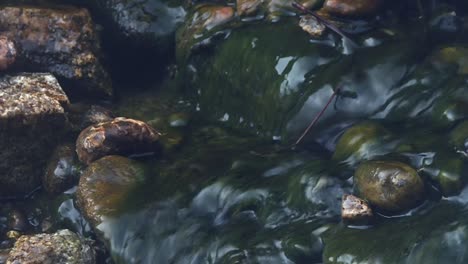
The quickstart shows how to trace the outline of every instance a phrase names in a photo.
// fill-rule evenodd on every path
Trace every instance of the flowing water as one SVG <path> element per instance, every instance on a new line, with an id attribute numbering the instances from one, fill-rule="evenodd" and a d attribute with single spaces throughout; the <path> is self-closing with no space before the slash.
<path id="1" fill-rule="evenodd" d="M 464 41 L 449 35 L 431 35 L 422 23 L 395 19 L 391 16 L 375 23 L 355 26 L 353 38 L 359 45 L 355 47 L 331 33 L 319 40 L 311 38 L 297 26 L 297 19 L 285 18 L 280 23 L 260 22 L 200 37 L 197 41 L 210 40 L 212 45 L 179 59 L 176 78 L 144 85 L 150 88 L 136 90 L 132 87 L 121 87 L 118 101 L 110 105 L 118 115 L 143 120 L 161 129 L 166 150 L 162 155 L 138 157 L 148 168 L 144 182 L 128 195 L 117 213 L 107 216 L 97 227 L 99 237 L 104 240 L 114 263 L 468 263 L 468 188 L 464 188 L 468 176 L 466 155 L 468 130 L 461 125 L 468 116 L 468 47 Z M 378 214 L 373 225 L 363 227 L 347 226 L 341 222 L 341 196 L 353 192 L 352 174 L 360 161 L 370 159 L 397 160 L 413 165 L 425 180 L 428 195 L 423 203 L 415 209 L 396 215 Z M 34 205 L 25 206 L 29 212 L 39 208 L 50 211 L 57 226 L 66 227 L 89 237 L 92 230 L 75 207 L 73 190 L 55 199 L 36 194 Z M 338 143 L 341 135 L 356 124 L 380 126 L 378 135 L 364 135 L 372 144 Z M 294 148 L 290 146 L 329 99 L 338 85 L 343 89 L 304 141 Z"/>

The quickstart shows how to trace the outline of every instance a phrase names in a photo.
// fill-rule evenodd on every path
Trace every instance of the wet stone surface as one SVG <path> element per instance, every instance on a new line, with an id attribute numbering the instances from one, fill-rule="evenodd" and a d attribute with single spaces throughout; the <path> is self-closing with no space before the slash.
<path id="1" fill-rule="evenodd" d="M 67 90 L 72 91 L 76 94 L 86 92 L 97 95 L 105 96 L 112 94 L 110 78 L 100 62 L 100 55 L 99 41 L 94 24 L 88 11 L 84 9 L 68 7 L 64 8 L 47 8 L 27 6 L 0 7 L 0 28 L 4 36 L 15 43 L 17 52 L 14 68 L 30 71 L 50 72 L 62 80 L 68 81 Z"/>
<path id="2" fill-rule="evenodd" d="M 95 254 L 92 248 L 88 245 L 86 241 L 69 230 L 64 229 L 52 234 L 39 234 L 31 236 L 22 236 L 17 240 L 13 249 L 9 252 L 9 256 L 6 263 L 11 264 L 51 264 L 55 263 L 72 264 L 95 264 Z"/>
<path id="3" fill-rule="evenodd" d="M 76 151 L 81 162 L 88 164 L 91 162 L 107 155 L 118 154 L 124 155 L 141 154 L 148 152 L 155 152 L 158 148 L 158 141 L 160 133 L 144 122 L 127 118 L 119 117 L 110 121 L 90 126 L 81 132 L 76 142 Z"/>
<path id="4" fill-rule="evenodd" d="M 2 196 L 21 195 L 28 193 L 40 185 L 40 175 L 43 170 L 47 158 L 56 143 L 65 131 L 65 112 L 64 107 L 69 103 L 68 98 L 53 75 L 47 74 L 24 74 L 16 76 L 6 76 L 0 79 L 0 146 L 2 150 L 0 154 L 0 188 Z"/>

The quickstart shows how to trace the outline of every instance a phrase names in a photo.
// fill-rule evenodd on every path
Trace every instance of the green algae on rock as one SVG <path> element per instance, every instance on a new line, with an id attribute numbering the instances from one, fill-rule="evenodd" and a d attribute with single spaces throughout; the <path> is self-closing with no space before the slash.
<path id="1" fill-rule="evenodd" d="M 9 256 L 6 263 L 11 264 L 46 264 L 50 263 L 77 264 L 94 264 L 96 263 L 94 251 L 87 241 L 77 235 L 69 230 L 65 229 L 52 234 L 38 234 L 30 236 L 22 236 L 17 240 L 13 249 L 9 252 Z"/>
<path id="2" fill-rule="evenodd" d="M 64 132 L 66 127 L 66 120 L 64 107 L 69 103 L 67 95 L 63 91 L 56 79 L 50 74 L 35 73 L 13 76 L 5 76 L 0 79 L 0 146 L 2 150 L 0 154 L 0 192 L 2 196 L 19 195 L 24 195 L 39 186 L 42 174 L 48 155 Z"/>
<path id="3" fill-rule="evenodd" d="M 0 8 L 0 22 L 2 32 L 17 45 L 17 53 L 15 67 L 22 70 L 51 72 L 60 79 L 66 81 L 71 85 L 66 87 L 68 91 L 79 94 L 85 91 L 93 94 L 108 95 L 112 94 L 110 78 L 100 62 L 99 40 L 90 15 L 86 9 L 69 7 L 57 9 L 27 6 L 8 6 Z"/>
<path id="4" fill-rule="evenodd" d="M 391 137 L 391 133 L 378 123 L 370 122 L 363 122 L 352 126 L 344 131 L 338 141 L 332 159 L 338 161 L 346 162 L 352 165 L 364 160 L 368 160 L 374 156 L 385 154 L 391 150 L 389 144 Z"/>
<path id="5" fill-rule="evenodd" d="M 128 198 L 131 192 L 135 190 L 137 185 L 144 182 L 146 169 L 141 163 L 121 156 L 106 156 L 90 164 L 88 168 L 83 173 L 80 178 L 77 193 L 77 198 L 81 211 L 85 217 L 91 224 L 94 228 L 101 223 L 104 217 L 109 217 L 117 214 L 124 209 Z"/>
<path id="6" fill-rule="evenodd" d="M 394 213 L 402 212 L 413 208 L 423 201 L 425 194 L 425 189 L 424 182 L 413 168 L 404 163 L 391 161 L 368 161 L 360 164 L 356 170 L 354 176 L 354 185 L 359 196 L 369 201 L 372 205 L 385 212 Z"/>
<path id="7" fill-rule="evenodd" d="M 144 122 L 123 117 L 119 117 L 107 122 L 100 123 L 90 126 L 81 132 L 76 142 L 76 150 L 78 157 L 83 163 L 88 164 L 91 162 L 107 155 L 118 154 L 123 155 L 140 154 L 150 152 L 155 152 L 158 148 L 158 141 L 160 133 Z"/>
<path id="8" fill-rule="evenodd" d="M 432 162 L 426 162 L 421 169 L 421 172 L 430 177 L 442 195 L 446 197 L 459 195 L 468 181 L 468 169 L 465 158 L 452 152 L 447 153 L 439 150 L 430 160 Z"/>
<path id="9" fill-rule="evenodd" d="M 456 150 L 465 152 L 468 151 L 468 121 L 463 121 L 454 128 L 450 133 L 449 138 L 449 142 L 452 146 L 456 148 Z"/>

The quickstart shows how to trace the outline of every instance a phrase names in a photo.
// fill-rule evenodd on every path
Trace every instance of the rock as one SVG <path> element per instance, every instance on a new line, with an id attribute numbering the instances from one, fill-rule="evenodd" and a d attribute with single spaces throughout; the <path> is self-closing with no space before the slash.
<path id="1" fill-rule="evenodd" d="M 34 74 L 23 74 L 15 76 L 5 76 L 0 79 L 0 146 L 1 150 L 0 155 L 0 192 L 2 196 L 26 194 L 39 186 L 47 158 L 65 129 L 65 112 L 64 108 L 69 102 L 67 97 L 53 75 L 36 73 Z"/>
<path id="2" fill-rule="evenodd" d="M 161 54 L 171 51 L 174 40 L 174 34 L 176 29 L 184 20 L 186 13 L 182 1 L 150 0 L 103 0 L 91 1 L 87 1 L 92 9 L 101 20 L 106 30 L 110 30 L 110 33 L 116 36 L 118 40 L 126 42 L 135 47 L 154 48 L 158 49 Z"/>
<path id="3" fill-rule="evenodd" d="M 463 75 L 468 75 L 468 61 L 465 56 L 468 56 L 468 48 L 463 46 L 444 46 L 434 52 L 431 56 L 430 62 L 435 66 L 439 68 L 443 68 L 449 66 L 455 66 L 458 70 L 458 74 Z"/>
<path id="4" fill-rule="evenodd" d="M 331 14 L 340 16 L 349 17 L 366 16 L 370 15 L 374 15 L 380 6 L 381 4 L 381 0 L 326 0 L 324 4 L 323 10 Z"/>
<path id="5" fill-rule="evenodd" d="M 58 194 L 63 192 L 72 187 L 74 184 L 78 182 L 81 171 L 81 166 L 79 162 L 78 158 L 75 152 L 75 147 L 71 144 L 57 146 L 47 164 L 46 170 L 43 176 L 42 181 L 42 185 L 45 191 L 51 194 Z"/>
<path id="6" fill-rule="evenodd" d="M 205 35 L 210 35 L 216 33 L 215 29 L 231 21 L 234 17 L 235 11 L 232 7 L 226 6 L 201 5 L 196 7 L 193 12 L 188 18 L 189 23 L 181 27 L 181 29 L 177 32 L 176 43 L 176 56 L 178 61 L 182 62 L 189 56 L 192 51 L 208 45 L 211 41 L 201 41 L 200 36 Z"/>
<path id="7" fill-rule="evenodd" d="M 261 4 L 262 6 L 263 1 L 257 0 L 237 0 L 236 2 L 237 14 L 242 17 L 247 16 L 252 16 L 256 15 L 259 11 Z"/>
<path id="8" fill-rule="evenodd" d="M 80 160 L 86 164 L 98 159 L 107 155 L 118 154 L 130 155 L 131 154 L 139 154 L 147 152 L 153 152 L 157 150 L 160 133 L 146 123 L 137 120 L 118 117 L 111 121 L 97 124 L 89 127 L 81 132 L 76 142 L 76 151 Z"/>
<path id="9" fill-rule="evenodd" d="M 435 126 L 444 127 L 448 127 L 455 124 L 459 121 L 464 119 L 468 117 L 468 102 L 464 100 L 449 98 L 444 98 L 436 103 L 432 111 L 432 121 Z"/>
<path id="10" fill-rule="evenodd" d="M 317 37 L 322 36 L 326 29 L 326 27 L 322 24 L 317 21 L 317 19 L 310 15 L 305 15 L 307 16 L 302 16 L 300 20 L 299 25 L 304 31 L 308 33 L 312 36 Z"/>
<path id="11" fill-rule="evenodd" d="M 454 128 L 451 132 L 449 136 L 449 141 L 452 146 L 455 147 L 456 150 L 464 152 L 468 151 L 468 121 L 463 121 Z"/>
<path id="12" fill-rule="evenodd" d="M 123 208 L 124 204 L 130 193 L 134 190 L 136 186 L 144 180 L 145 168 L 139 162 L 120 156 L 106 156 L 90 164 L 88 168 L 83 173 L 80 179 L 77 194 L 78 203 L 82 212 L 87 220 L 95 227 L 102 222 L 102 217 L 107 216 L 111 216 L 117 213 Z"/>
<path id="13" fill-rule="evenodd" d="M 7 232 L 6 235 L 7 238 L 14 240 L 18 239 L 21 235 L 21 233 L 15 230 L 11 230 Z"/>
<path id="14" fill-rule="evenodd" d="M 109 77 L 99 61 L 100 54 L 98 37 L 95 31 L 93 22 L 90 15 L 86 9 L 69 7 L 56 9 L 26 6 L 7 6 L 0 8 L 0 23 L 3 34 L 16 44 L 17 53 L 15 67 L 21 70 L 45 72 L 50 72 L 62 80 L 67 81 L 73 86 L 73 93 L 80 94 L 86 91 L 101 95 L 110 95 L 112 91 Z"/>
<path id="15" fill-rule="evenodd" d="M 396 213 L 411 209 L 418 205 L 424 199 L 425 187 L 423 181 L 415 170 L 404 163 L 391 161 L 370 161 L 360 164 L 355 173 L 354 178 L 354 185 L 357 192 L 360 196 L 368 201 L 377 208 L 390 213 Z"/>
<path id="16" fill-rule="evenodd" d="M 53 264 L 57 263 L 70 264 L 91 264 L 96 263 L 94 250 L 84 240 L 74 233 L 65 229 L 52 234 L 39 234 L 31 236 L 21 236 L 16 242 L 14 248 L 10 251 L 7 264 Z"/>
<path id="17" fill-rule="evenodd" d="M 374 215 L 370 207 L 367 202 L 355 196 L 351 195 L 343 195 L 342 200 L 342 211 L 341 216 L 343 221 L 348 224 L 357 225 L 365 225 L 369 224 L 372 220 Z"/>
<path id="18" fill-rule="evenodd" d="M 28 222 L 26 217 L 24 213 L 18 209 L 14 209 L 9 212 L 8 217 L 8 227 L 10 230 L 14 230 L 23 232 L 27 230 L 28 226 Z"/>
<path id="19" fill-rule="evenodd" d="M 366 160 L 371 158 L 374 156 L 384 154 L 390 150 L 391 146 L 387 146 L 391 136 L 390 132 L 388 131 L 382 126 L 376 123 L 370 122 L 363 122 L 352 126 L 345 131 L 338 141 L 332 159 L 338 161 L 345 161 L 351 164 L 354 164 L 362 160 Z"/>
<path id="20" fill-rule="evenodd" d="M 439 190 L 442 195 L 446 197 L 458 195 L 465 186 L 468 180 L 468 168 L 464 158 L 451 152 L 445 153 L 447 152 L 438 151 L 432 159 L 426 159 L 421 170 L 421 172 L 430 177 L 435 185 Z"/>
<path id="21" fill-rule="evenodd" d="M 0 71 L 4 71 L 8 69 L 15 62 L 16 58 L 17 50 L 16 52 L 15 44 L 6 36 L 0 36 Z"/>

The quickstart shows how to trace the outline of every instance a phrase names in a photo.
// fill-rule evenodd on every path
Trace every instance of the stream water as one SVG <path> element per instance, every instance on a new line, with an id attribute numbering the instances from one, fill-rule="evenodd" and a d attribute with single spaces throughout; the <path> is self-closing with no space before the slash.
<path id="1" fill-rule="evenodd" d="M 165 152 L 158 156 L 133 157 L 147 166 L 143 182 L 128 195 L 115 213 L 106 217 L 96 228 L 114 263 L 397 263 L 468 263 L 468 177 L 466 154 L 468 146 L 468 46 L 463 38 L 449 30 L 441 33 L 411 20 L 397 19 L 391 14 L 372 24 L 353 24 L 348 31 L 359 46 L 354 47 L 331 32 L 319 40 L 310 37 L 298 27 L 296 18 L 284 18 L 278 23 L 256 21 L 229 29 L 224 28 L 197 37 L 197 43 L 211 43 L 191 54 L 178 57 L 176 77 L 154 82 L 146 81 L 139 90 L 134 83 L 118 85 L 118 100 L 107 105 L 118 115 L 145 121 L 161 130 Z M 347 226 L 341 222 L 341 199 L 343 194 L 353 193 L 353 174 L 360 161 L 373 159 L 402 161 L 417 169 L 426 184 L 427 194 L 424 202 L 415 208 L 397 215 L 378 214 L 373 224 L 365 227 Z M 18 206 L 24 210 L 31 225 L 39 229 L 37 220 L 49 215 L 55 227 L 65 227 L 85 236 L 96 236 L 77 208 L 73 189 L 57 197 L 50 197 L 40 192 L 27 201 L 7 203 L 3 210 Z M 297 147 L 289 147 L 322 108 L 339 84 L 343 88 L 319 122 Z M 339 141 L 345 130 L 360 124 L 380 127 L 376 135 L 362 130 L 363 143 Z M 0 218 L 0 224 L 5 225 L 6 218 Z"/>

